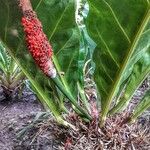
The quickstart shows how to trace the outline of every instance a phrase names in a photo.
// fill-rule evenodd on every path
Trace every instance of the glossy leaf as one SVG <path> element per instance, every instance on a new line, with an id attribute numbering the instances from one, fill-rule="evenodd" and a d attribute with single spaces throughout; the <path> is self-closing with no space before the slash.
<path id="1" fill-rule="evenodd" d="M 61 69 L 61 71 L 65 73 L 65 77 L 75 96 L 77 90 L 76 89 L 76 82 L 78 79 L 78 63 L 79 39 L 79 32 L 75 22 L 75 2 L 72 0 L 51 0 L 53 1 L 46 0 L 40 1 L 42 0 L 31 0 L 33 7 L 42 23 L 44 31 L 52 45 L 54 52 Z M 18 2 L 10 0 L 0 0 L 0 15 L 0 21 L 2 22 L 0 25 L 0 37 L 3 43 L 7 48 L 11 55 L 19 65 L 34 87 L 39 94 L 53 112 L 55 116 L 59 116 L 60 112 L 56 102 L 52 99 L 51 88 L 48 81 L 49 80 L 39 69 L 35 64 L 28 51 L 25 45 L 26 45 L 24 39 L 24 34 L 20 23 L 21 17 L 21 12 L 18 6 Z"/>
<path id="2" fill-rule="evenodd" d="M 88 32 L 95 42 L 96 42 L 97 46 L 95 50 L 93 59 L 96 65 L 95 75 L 94 76 L 99 92 L 101 96 L 102 110 L 102 125 L 104 122 L 112 101 L 115 97 L 119 90 L 120 86 L 129 76 L 132 71 L 133 66 L 142 56 L 142 52 L 144 52 L 148 49 L 150 42 L 149 34 L 143 35 L 142 37 L 143 31 L 147 32 L 150 28 L 149 24 L 150 13 L 150 9 L 148 1 L 142 0 L 137 1 L 133 0 L 121 0 L 123 1 L 117 0 L 88 0 L 89 4 L 89 9 L 90 9 L 86 24 L 87 24 Z"/>
<path id="3" fill-rule="evenodd" d="M 116 106 L 114 106 L 110 112 L 110 114 L 116 113 L 116 112 L 124 109 L 125 108 L 126 108 L 130 101 L 132 97 L 138 88 L 144 80 L 150 73 L 150 48 L 148 51 L 143 54 L 143 56 L 134 66 L 132 74 L 130 75 L 129 82 L 127 84 L 123 95 L 119 101 Z"/>

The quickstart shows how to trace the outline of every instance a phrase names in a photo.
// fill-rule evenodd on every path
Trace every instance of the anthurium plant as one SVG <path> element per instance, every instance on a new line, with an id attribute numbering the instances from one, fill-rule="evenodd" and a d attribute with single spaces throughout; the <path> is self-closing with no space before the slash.
<path id="1" fill-rule="evenodd" d="M 51 111 L 58 122 L 67 125 L 72 126 L 65 121 L 62 114 L 71 112 L 65 106 L 66 97 L 69 100 L 74 111 L 82 118 L 86 121 L 90 121 L 94 119 L 100 120 L 100 125 L 103 126 L 107 117 L 122 110 L 127 106 L 136 90 L 150 73 L 150 4 L 149 0 L 141 0 L 137 1 L 133 0 L 86 0 L 82 1 L 66 0 L 13 0 L 0 0 L 0 14 L 0 37 L 2 44 L 6 47 L 7 51 L 29 80 L 37 95 L 42 102 L 46 104 L 49 110 Z M 96 100 L 92 101 L 86 94 L 85 87 L 85 66 L 94 69 L 94 74 L 90 73 L 90 77 L 96 85 L 97 95 Z M 136 112 L 141 114 L 146 108 L 144 102 L 149 106 L 149 94 L 145 94 L 143 103 L 139 105 Z M 129 120 L 135 120 L 137 115 L 132 115 Z M 82 15 L 83 19 L 81 23 L 77 21 Z M 80 3 L 84 9 L 79 8 Z"/>

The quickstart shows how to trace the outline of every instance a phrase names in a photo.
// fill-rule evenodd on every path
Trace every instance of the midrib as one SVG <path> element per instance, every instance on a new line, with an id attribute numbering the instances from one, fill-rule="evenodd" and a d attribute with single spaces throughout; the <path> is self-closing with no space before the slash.
<path id="1" fill-rule="evenodd" d="M 123 76 L 125 69 L 126 71 L 126 68 L 128 65 L 130 59 L 135 49 L 142 34 L 145 28 L 149 21 L 150 17 L 150 9 L 149 7 L 146 13 L 139 29 L 137 32 L 132 44 L 129 49 L 128 52 L 127 56 L 126 57 L 119 73 L 119 74 L 114 82 L 114 86 L 113 86 L 110 94 L 106 101 L 106 106 L 102 113 L 102 118 L 105 118 L 109 110 L 109 107 L 111 103 L 113 98 L 115 95 L 116 90 L 120 84 L 122 78 L 122 74 Z"/>

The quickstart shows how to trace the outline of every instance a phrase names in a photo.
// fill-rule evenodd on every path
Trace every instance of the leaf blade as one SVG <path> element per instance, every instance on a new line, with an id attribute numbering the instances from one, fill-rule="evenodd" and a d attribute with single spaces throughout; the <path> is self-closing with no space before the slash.
<path id="1" fill-rule="evenodd" d="M 108 1 L 88 0 L 90 8 L 89 17 L 88 15 L 86 26 L 87 24 L 88 31 L 91 36 L 97 44 L 97 48 L 95 50 L 93 59 L 96 65 L 95 76 L 95 81 L 99 90 L 101 96 L 102 108 L 102 124 L 103 124 L 110 107 L 111 102 L 116 95 L 122 82 L 129 77 L 130 73 L 127 73 L 127 70 L 132 70 L 132 67 L 135 61 L 129 64 L 131 58 L 135 57 L 135 52 L 136 52 L 139 41 L 144 30 L 146 28 L 149 21 L 150 14 L 150 10 L 148 4 L 143 0 L 139 2 L 125 0 L 120 5 L 118 1 L 114 0 Z M 129 18 L 128 25 L 125 21 L 126 18 Z M 131 44 L 128 39 L 126 35 L 127 35 L 131 41 Z M 144 20 L 141 21 L 139 26 L 139 20 Z M 116 21 L 116 13 L 118 17 Z M 132 11 L 134 6 L 134 12 Z M 122 27 L 124 29 L 122 32 Z M 138 60 L 141 57 L 139 56 Z"/>
<path id="2" fill-rule="evenodd" d="M 129 81 L 126 86 L 123 96 L 119 101 L 116 106 L 115 106 L 110 110 L 109 114 L 113 114 L 117 112 L 126 108 L 132 97 L 138 88 L 144 80 L 150 73 L 150 48 L 149 51 L 146 52 L 143 56 L 134 66 L 133 71 L 129 78 Z"/>

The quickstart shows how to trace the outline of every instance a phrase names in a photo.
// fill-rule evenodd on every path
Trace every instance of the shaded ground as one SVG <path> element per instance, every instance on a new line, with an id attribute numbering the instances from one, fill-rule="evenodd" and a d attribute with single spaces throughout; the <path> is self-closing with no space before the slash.
<path id="1" fill-rule="evenodd" d="M 55 149 L 62 150 L 122 150 L 150 150 L 150 128 L 149 130 L 150 122 L 150 110 L 146 111 L 138 120 L 135 124 L 131 125 L 126 125 L 120 126 L 120 123 L 127 114 L 131 107 L 134 107 L 139 100 L 146 88 L 147 84 L 139 89 L 134 97 L 132 102 L 126 111 L 122 114 L 117 115 L 108 119 L 106 125 L 103 129 L 98 129 L 94 122 L 90 124 L 86 125 L 81 122 L 76 116 L 69 120 L 76 125 L 79 131 L 74 131 L 70 129 L 66 129 L 57 125 L 51 118 L 51 117 L 33 125 L 24 136 L 17 140 L 17 133 L 32 122 L 37 114 L 39 114 L 44 111 L 44 110 L 41 104 L 37 102 L 36 97 L 29 91 L 25 90 L 22 98 L 18 100 L 16 99 L 9 102 L 0 103 L 0 150 L 57 150 Z"/>
<path id="2" fill-rule="evenodd" d="M 5 150 L 10 150 L 14 148 L 12 146 L 14 145 L 16 137 L 16 131 L 20 128 L 25 124 L 29 122 L 34 117 L 36 113 L 42 110 L 42 107 L 35 101 L 35 97 L 31 95 L 32 96 L 27 96 L 27 99 L 25 98 L 21 100 L 15 100 L 8 102 L 9 101 L 3 102 L 1 102 L 0 109 L 0 149 L 2 150 L 7 149 Z"/>
<path id="3" fill-rule="evenodd" d="M 0 150 L 52 150 L 59 149 L 59 145 L 61 145 L 61 142 L 64 137 L 64 134 L 61 138 L 57 136 L 57 129 L 63 127 L 60 127 L 56 124 L 55 123 L 51 117 L 49 113 L 47 117 L 41 117 L 41 121 L 35 122 L 32 127 L 31 125 L 29 128 L 20 138 L 20 134 L 22 130 L 32 124 L 36 119 L 36 117 L 41 116 L 43 115 L 41 114 L 45 114 L 44 109 L 32 92 L 27 89 L 25 89 L 22 96 L 18 99 L 14 98 L 10 101 L 4 100 L 4 97 L 1 92 L 1 99 L 4 101 L 0 101 Z M 55 129 L 54 131 L 55 127 L 56 125 L 56 131 Z M 19 134 L 19 139 L 18 137 Z"/>

